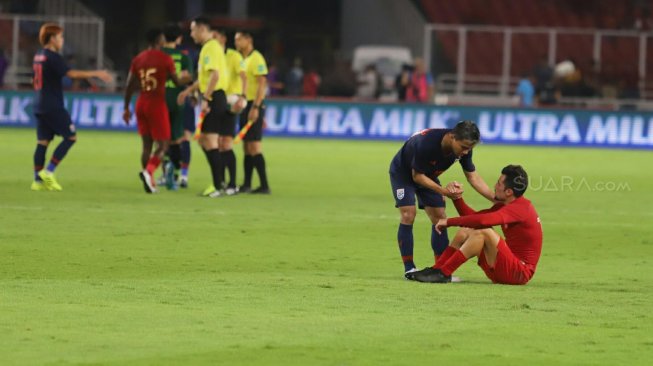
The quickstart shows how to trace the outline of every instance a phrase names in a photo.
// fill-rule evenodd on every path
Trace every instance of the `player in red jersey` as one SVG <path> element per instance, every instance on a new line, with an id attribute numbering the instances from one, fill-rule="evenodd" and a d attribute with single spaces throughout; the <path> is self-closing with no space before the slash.
<path id="1" fill-rule="evenodd" d="M 458 226 L 462 227 L 442 254 L 442 259 L 433 267 L 414 273 L 414 279 L 421 282 L 450 283 L 452 273 L 471 257 L 477 256 L 479 265 L 489 279 L 495 283 L 517 285 L 526 284 L 533 276 L 541 254 L 543 234 L 539 216 L 531 202 L 522 195 L 528 187 L 528 175 L 520 165 L 508 165 L 503 169 L 495 187 L 495 199 L 498 203 L 490 208 L 476 212 L 463 201 L 459 184 L 449 184 L 448 189 L 452 192 L 459 192 L 454 198 L 454 204 L 461 217 L 438 220 L 435 230 L 441 230 L 449 226 Z M 500 225 L 507 239 L 502 238 L 491 227 Z"/>
<path id="2" fill-rule="evenodd" d="M 132 95 L 137 90 L 141 90 L 135 107 L 139 133 L 142 138 L 143 145 L 141 158 L 142 170 L 139 174 L 147 193 L 156 193 L 156 188 L 153 173 L 160 164 L 168 145 L 171 135 L 169 119 L 165 96 L 165 84 L 169 77 L 179 87 L 191 79 L 187 72 L 178 77 L 172 57 L 160 50 L 164 43 L 162 30 L 155 29 L 147 32 L 148 49 L 137 55 L 132 61 L 125 91 L 123 120 L 128 125 L 132 115 L 129 107 Z M 153 142 L 156 142 L 156 149 L 152 153 Z"/>

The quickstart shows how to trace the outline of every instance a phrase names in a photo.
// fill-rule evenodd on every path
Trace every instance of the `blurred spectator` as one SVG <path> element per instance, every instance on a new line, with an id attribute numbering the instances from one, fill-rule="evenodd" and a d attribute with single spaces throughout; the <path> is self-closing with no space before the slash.
<path id="1" fill-rule="evenodd" d="M 560 91 L 556 82 L 552 78 L 540 88 L 536 89 L 538 105 L 544 105 L 544 106 L 556 105 L 561 96 Z"/>
<path id="2" fill-rule="evenodd" d="M 406 99 L 407 88 L 409 84 L 411 74 L 414 69 L 412 65 L 408 64 L 403 64 L 400 74 L 396 76 L 395 83 L 395 87 L 397 91 L 399 101 L 403 103 Z"/>
<path id="3" fill-rule="evenodd" d="M 376 68 L 375 64 L 369 64 L 357 77 L 358 86 L 356 95 L 360 98 L 365 99 L 375 99 L 377 98 L 379 78 Z"/>
<path id="4" fill-rule="evenodd" d="M 543 55 L 535 66 L 534 70 L 535 82 L 535 86 L 537 90 L 544 89 L 545 85 L 552 80 L 553 76 L 553 68 L 549 65 L 548 60 L 546 55 Z"/>
<path id="5" fill-rule="evenodd" d="M 516 90 L 516 94 L 519 98 L 519 105 L 522 107 L 533 107 L 534 103 L 535 89 L 533 83 L 534 77 L 526 73 L 522 77 L 519 82 Z"/>
<path id="6" fill-rule="evenodd" d="M 293 65 L 287 76 L 286 83 L 286 94 L 290 96 L 298 96 L 302 94 L 303 80 L 304 72 L 303 72 L 301 59 L 295 58 Z"/>
<path id="7" fill-rule="evenodd" d="M 283 92 L 284 85 L 281 81 L 281 77 L 278 69 L 276 64 L 272 62 L 269 63 L 267 78 L 268 94 L 270 96 L 277 96 L 282 94 Z"/>
<path id="8" fill-rule="evenodd" d="M 426 68 L 422 59 L 416 57 L 414 64 L 414 70 L 410 77 L 410 81 L 407 87 L 406 96 L 406 101 L 413 102 L 423 103 L 432 101 L 435 90 L 433 78 L 431 74 L 426 72 Z"/>
<path id="9" fill-rule="evenodd" d="M 318 90 L 321 83 L 321 79 L 319 75 L 314 68 L 310 68 L 308 73 L 305 74 L 303 80 L 303 96 L 310 97 L 314 98 L 318 96 Z"/>
<path id="10" fill-rule="evenodd" d="M 4 87 L 4 79 L 9 63 L 6 57 L 5 58 L 4 50 L 0 48 L 0 88 Z"/>
<path id="11" fill-rule="evenodd" d="M 335 58 L 332 63 L 332 67 L 325 75 L 319 89 L 321 95 L 324 95 L 340 97 L 353 97 L 356 93 L 356 76 L 351 68 L 351 62 L 346 60 L 342 60 Z"/>

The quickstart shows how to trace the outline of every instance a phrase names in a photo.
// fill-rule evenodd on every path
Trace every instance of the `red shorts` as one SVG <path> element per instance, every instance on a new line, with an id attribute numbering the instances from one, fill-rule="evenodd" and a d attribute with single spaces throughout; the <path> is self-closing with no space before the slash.
<path id="1" fill-rule="evenodd" d="M 151 136 L 152 139 L 157 141 L 166 140 L 170 140 L 171 136 L 171 126 L 170 126 L 168 110 L 165 100 L 152 99 L 148 98 L 138 98 L 136 105 L 136 115 L 139 134 L 142 136 Z"/>
<path id="2" fill-rule="evenodd" d="M 522 285 L 527 283 L 533 276 L 533 271 L 522 261 L 515 256 L 507 245 L 503 238 L 500 238 L 497 248 L 498 251 L 494 268 L 487 263 L 483 250 L 478 259 L 478 264 L 483 270 L 488 278 L 494 283 L 516 285 Z"/>

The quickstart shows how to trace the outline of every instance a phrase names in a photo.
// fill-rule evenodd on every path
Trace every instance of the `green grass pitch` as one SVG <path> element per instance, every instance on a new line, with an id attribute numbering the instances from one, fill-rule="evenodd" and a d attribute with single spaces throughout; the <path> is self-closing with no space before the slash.
<path id="1" fill-rule="evenodd" d="M 269 138 L 264 144 L 273 194 L 268 196 L 243 195 L 210 200 L 196 196 L 210 182 L 205 156 L 194 146 L 189 190 L 146 195 L 137 176 L 140 144 L 137 134 L 81 131 L 78 142 L 56 172 L 64 192 L 30 192 L 35 135 L 30 129 L 1 129 L 0 142 L 0 365 L 55 365 L 88 364 L 117 365 L 215 364 L 236 365 L 598 365 L 645 365 L 653 358 L 653 225 L 652 152 L 479 145 L 473 156 L 481 176 L 493 186 L 501 167 L 509 163 L 522 163 L 531 176 L 532 188 L 526 193 L 540 213 L 544 230 L 543 254 L 534 279 L 525 287 L 492 285 L 472 260 L 456 273 L 465 280 L 459 284 L 435 285 L 405 282 L 396 242 L 398 215 L 393 205 L 387 171 L 390 160 L 402 143 Z M 416 262 L 420 267 L 432 264 L 427 217 L 421 212 L 415 224 Z M 442 181 L 464 180 L 459 165 L 444 173 Z M 476 208 L 487 206 L 466 184 L 468 201 Z M 448 215 L 455 216 L 453 205 L 448 206 Z"/>

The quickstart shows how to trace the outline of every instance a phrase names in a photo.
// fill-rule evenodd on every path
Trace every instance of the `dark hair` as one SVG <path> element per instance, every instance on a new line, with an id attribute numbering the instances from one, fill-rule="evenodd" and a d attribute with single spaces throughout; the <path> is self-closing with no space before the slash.
<path id="1" fill-rule="evenodd" d="M 163 30 L 163 33 L 167 42 L 173 42 L 177 40 L 182 34 L 182 32 L 179 26 L 175 23 L 171 23 L 171 24 L 166 25 Z"/>
<path id="2" fill-rule="evenodd" d="M 504 184 L 506 188 L 512 189 L 515 197 L 521 197 L 527 189 L 528 185 L 528 176 L 526 172 L 521 165 L 508 165 L 502 169 L 501 174 L 505 175 L 505 179 Z"/>
<path id="3" fill-rule="evenodd" d="M 161 29 L 157 28 L 152 28 L 154 29 L 149 29 L 146 33 L 146 39 L 149 45 L 156 45 L 159 41 L 162 34 L 163 34 Z"/>
<path id="4" fill-rule="evenodd" d="M 237 30 L 236 33 L 238 33 L 247 38 L 252 39 L 254 39 L 253 38 L 252 34 L 248 31 L 244 30 Z"/>
<path id="5" fill-rule="evenodd" d="M 211 29 L 211 23 L 209 19 L 205 17 L 201 17 L 201 16 L 193 19 L 193 22 L 195 22 L 197 26 L 198 25 L 203 25 L 210 29 Z"/>
<path id="6" fill-rule="evenodd" d="M 474 122 L 467 120 L 458 122 L 452 130 L 452 132 L 456 140 L 469 140 L 475 144 L 479 142 L 480 138 L 480 132 L 478 128 Z"/>

